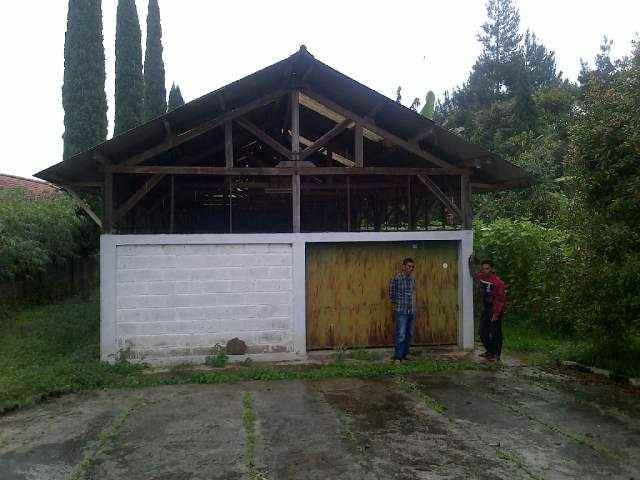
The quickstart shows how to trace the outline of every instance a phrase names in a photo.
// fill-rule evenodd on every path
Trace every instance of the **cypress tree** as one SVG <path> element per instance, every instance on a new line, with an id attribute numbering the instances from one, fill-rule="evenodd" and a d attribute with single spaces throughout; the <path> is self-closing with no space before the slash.
<path id="1" fill-rule="evenodd" d="M 107 102 L 105 90 L 105 55 L 104 51 L 101 0 L 69 0 L 68 5 L 67 30 L 65 35 L 64 58 L 64 78 L 62 92 L 65 131 L 63 137 L 64 145 L 63 158 L 67 158 L 105 141 L 107 133 Z"/>
<path id="2" fill-rule="evenodd" d="M 115 51 L 115 115 L 114 136 L 133 128 L 141 123 L 143 119 L 143 86 L 142 65 L 141 32 L 135 0 L 119 0 L 117 8 Z"/>
<path id="3" fill-rule="evenodd" d="M 167 112 L 170 112 L 184 105 L 185 103 L 181 93 L 180 87 L 173 83 L 170 90 L 167 109 Z"/>
<path id="4" fill-rule="evenodd" d="M 144 100 L 145 120 L 148 121 L 166 113 L 167 106 L 166 101 L 165 71 L 162 56 L 162 34 L 159 5 L 157 0 L 149 0 L 147 22 L 147 32 L 144 71 Z"/>

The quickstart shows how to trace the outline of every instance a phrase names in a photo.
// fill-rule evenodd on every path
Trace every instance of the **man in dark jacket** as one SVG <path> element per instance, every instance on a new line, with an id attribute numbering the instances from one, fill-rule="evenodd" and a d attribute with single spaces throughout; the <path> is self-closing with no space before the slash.
<path id="1" fill-rule="evenodd" d="M 480 337 L 486 351 L 481 355 L 491 361 L 495 360 L 500 361 L 503 340 L 502 329 L 502 316 L 506 303 L 506 285 L 494 271 L 493 263 L 489 260 L 482 260 L 480 271 L 475 273 L 474 277 L 478 283 L 481 289 L 483 300 L 483 311 L 480 323 Z"/>

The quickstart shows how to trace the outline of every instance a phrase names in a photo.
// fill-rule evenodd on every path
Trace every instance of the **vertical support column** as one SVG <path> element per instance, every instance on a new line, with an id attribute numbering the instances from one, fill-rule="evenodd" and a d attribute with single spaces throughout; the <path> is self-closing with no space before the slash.
<path id="1" fill-rule="evenodd" d="M 299 238 L 292 244 L 293 252 L 293 274 L 294 306 L 293 310 L 294 336 L 294 353 L 303 355 L 307 353 L 306 346 L 306 244 L 304 240 Z"/>
<path id="2" fill-rule="evenodd" d="M 470 349 L 474 348 L 474 324 L 473 301 L 473 281 L 471 275 L 469 264 L 469 259 L 473 251 L 473 231 L 466 231 L 459 242 L 458 257 L 458 281 L 459 289 L 458 302 L 459 306 L 458 313 L 458 344 L 460 349 Z"/>
<path id="3" fill-rule="evenodd" d="M 170 213 L 170 233 L 174 233 L 175 221 L 175 175 L 171 175 L 171 190 Z"/>
<path id="4" fill-rule="evenodd" d="M 104 193 L 104 216 L 103 229 L 105 234 L 111 234 L 113 230 L 113 173 L 109 172 L 105 172 Z"/>
<path id="5" fill-rule="evenodd" d="M 352 219 L 351 218 L 352 214 L 351 207 L 351 191 L 350 184 L 351 184 L 349 175 L 346 176 L 347 190 L 346 188 L 347 196 L 347 231 L 350 232 L 351 230 L 351 223 Z"/>
<path id="6" fill-rule="evenodd" d="M 413 186 L 413 177 L 409 175 L 408 180 L 408 187 L 407 185 L 408 193 L 408 202 L 409 224 L 409 231 L 416 231 L 416 219 L 415 196 L 415 190 Z"/>
<path id="7" fill-rule="evenodd" d="M 232 222 L 233 217 L 232 214 L 232 178 L 231 176 L 227 176 L 228 188 L 229 210 L 229 233 L 233 233 Z"/>
<path id="8" fill-rule="evenodd" d="M 300 150 L 299 108 L 299 90 L 292 90 L 291 95 L 291 136 L 293 160 L 296 166 L 299 166 Z M 301 182 L 300 175 L 296 173 L 292 177 L 292 224 L 294 233 L 299 233 L 301 230 L 300 207 L 301 198 Z"/>
<path id="9" fill-rule="evenodd" d="M 461 193 L 460 197 L 461 203 L 460 207 L 462 214 L 463 218 L 461 219 L 465 230 L 469 230 L 472 229 L 472 220 L 471 199 L 471 195 L 470 180 L 468 175 L 460 175 L 460 187 Z"/>
<path id="10" fill-rule="evenodd" d="M 225 124 L 225 164 L 226 168 L 233 168 L 233 148 L 232 121 L 226 121 Z"/>
<path id="11" fill-rule="evenodd" d="M 301 195 L 301 179 L 299 174 L 293 174 L 292 177 L 292 213 L 293 211 L 292 220 L 293 233 L 300 233 L 301 229 L 300 199 Z"/>
<path id="12" fill-rule="evenodd" d="M 363 128 L 362 124 L 357 123 L 355 127 L 355 166 L 361 169 L 364 165 L 363 152 Z"/>
<path id="13" fill-rule="evenodd" d="M 300 140 L 299 117 L 299 90 L 293 90 L 291 93 L 291 136 L 293 159 L 294 163 L 299 161 L 300 147 Z"/>
<path id="14" fill-rule="evenodd" d="M 119 346 L 117 337 L 116 286 L 116 266 L 117 262 L 116 255 L 116 247 L 115 236 L 106 234 L 100 236 L 100 348 L 100 357 L 102 361 L 113 363 L 117 360 L 117 355 Z"/>

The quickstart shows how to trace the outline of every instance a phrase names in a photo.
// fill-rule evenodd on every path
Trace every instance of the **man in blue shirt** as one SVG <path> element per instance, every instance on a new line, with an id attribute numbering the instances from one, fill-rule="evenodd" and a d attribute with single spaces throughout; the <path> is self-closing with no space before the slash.
<path id="1" fill-rule="evenodd" d="M 415 319 L 415 280 L 412 275 L 416 266 L 412 258 L 404 258 L 402 265 L 402 270 L 391 279 L 389 289 L 389 296 L 394 309 L 395 325 L 395 348 L 394 359 L 395 363 L 403 361 L 409 352 Z"/>

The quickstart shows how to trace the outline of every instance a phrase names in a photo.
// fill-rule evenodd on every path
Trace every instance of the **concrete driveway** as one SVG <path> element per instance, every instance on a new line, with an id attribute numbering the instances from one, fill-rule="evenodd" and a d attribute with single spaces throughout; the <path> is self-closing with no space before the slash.
<path id="1" fill-rule="evenodd" d="M 342 379 L 318 381 L 252 382 L 239 384 L 178 386 L 66 396 L 27 410 L 0 417 L 0 479 L 195 479 L 603 479 L 640 479 L 640 403 L 636 392 L 600 383 L 589 383 L 573 375 L 546 372 L 530 367 L 512 367 L 494 371 L 454 371 L 441 374 L 372 379 Z"/>

